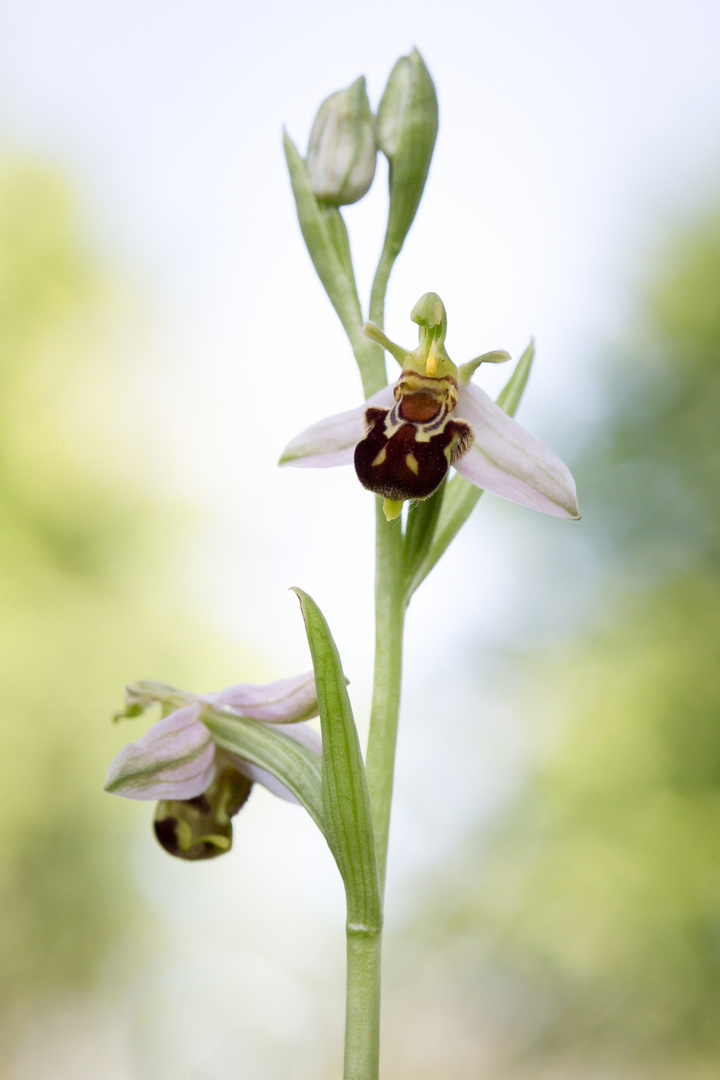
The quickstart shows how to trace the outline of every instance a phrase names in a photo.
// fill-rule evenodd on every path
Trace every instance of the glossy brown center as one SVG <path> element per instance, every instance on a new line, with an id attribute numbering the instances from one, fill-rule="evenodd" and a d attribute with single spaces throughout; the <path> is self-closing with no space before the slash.
<path id="1" fill-rule="evenodd" d="M 404 420 L 413 423 L 425 423 L 436 417 L 441 407 L 437 400 L 430 394 L 419 392 L 404 395 L 400 407 L 400 414 Z"/>

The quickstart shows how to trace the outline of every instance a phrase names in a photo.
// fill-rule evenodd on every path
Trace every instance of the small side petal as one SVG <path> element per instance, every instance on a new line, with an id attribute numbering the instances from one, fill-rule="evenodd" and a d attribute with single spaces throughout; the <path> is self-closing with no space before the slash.
<path id="1" fill-rule="evenodd" d="M 393 387 L 388 385 L 357 408 L 322 420 L 308 428 L 290 442 L 283 452 L 279 464 L 300 467 L 329 467 L 352 464 L 354 448 L 365 434 L 363 417 L 366 409 L 372 406 L 391 408 L 394 402 Z"/>
<path id="2" fill-rule="evenodd" d="M 573 477 L 565 465 L 546 445 L 515 422 L 480 388 L 472 384 L 461 388 L 455 415 L 469 421 L 474 428 L 475 440 L 470 450 L 455 464 L 455 468 L 473 484 L 492 493 L 550 515 L 574 519 L 580 517 Z"/>
<path id="3" fill-rule="evenodd" d="M 274 724 L 293 723 L 311 718 L 318 714 L 318 705 L 314 674 L 311 670 L 301 675 L 276 681 L 263 685 L 239 684 L 229 687 L 214 697 L 213 705 L 220 706 L 224 705 L 232 708 L 244 717 Z"/>
<path id="4" fill-rule="evenodd" d="M 230 759 L 237 770 L 249 779 L 262 785 L 272 793 L 288 802 L 299 804 L 298 800 L 280 780 L 262 768 L 241 758 L 236 755 L 224 752 L 224 756 Z M 281 725 L 284 734 L 300 743 L 319 757 L 322 755 L 322 742 L 320 736 L 315 731 L 304 724 Z"/>
<path id="5" fill-rule="evenodd" d="M 200 706 L 193 704 L 177 710 L 151 727 L 137 742 L 124 747 L 111 763 L 107 773 L 105 790 L 128 798 L 144 800 L 185 799 L 193 798 L 207 790 L 215 776 L 215 747 L 211 734 L 199 718 Z"/>

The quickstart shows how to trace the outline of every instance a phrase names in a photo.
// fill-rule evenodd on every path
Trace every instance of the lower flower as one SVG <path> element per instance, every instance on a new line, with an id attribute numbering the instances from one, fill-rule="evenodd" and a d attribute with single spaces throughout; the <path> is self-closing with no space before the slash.
<path id="1" fill-rule="evenodd" d="M 194 696 L 157 683 L 141 682 L 128 688 L 125 716 L 136 716 L 156 702 L 170 713 L 155 723 L 137 742 L 125 746 L 110 764 L 104 790 L 124 797 L 143 800 L 158 800 L 154 823 L 155 836 L 166 851 L 177 857 L 193 861 L 215 857 L 229 850 L 232 843 L 232 818 L 244 806 L 256 781 L 287 801 L 298 802 L 294 795 L 274 776 L 250 761 L 217 747 L 202 715 L 208 708 L 227 717 L 244 718 L 276 729 L 321 757 L 321 741 L 318 734 L 301 721 L 317 715 L 318 708 L 313 672 L 261 686 L 240 683 L 214 695 Z"/>

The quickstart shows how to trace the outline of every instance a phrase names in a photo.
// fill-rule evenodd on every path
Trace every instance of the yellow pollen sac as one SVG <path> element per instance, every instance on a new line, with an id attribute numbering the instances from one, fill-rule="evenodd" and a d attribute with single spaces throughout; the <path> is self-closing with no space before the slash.
<path id="1" fill-rule="evenodd" d="M 437 372 L 437 358 L 434 350 L 431 350 L 426 362 L 426 373 L 428 377 L 435 377 Z"/>
<path id="2" fill-rule="evenodd" d="M 405 455 L 405 461 L 408 468 L 416 477 L 419 473 L 419 466 L 418 462 L 416 458 L 413 454 L 409 453 Z"/>
<path id="3" fill-rule="evenodd" d="M 387 521 L 391 521 L 399 517 L 402 513 L 403 503 L 402 501 L 397 501 L 386 498 L 383 504 L 383 511 Z"/>
<path id="4" fill-rule="evenodd" d="M 376 456 L 371 463 L 371 467 L 375 467 L 379 466 L 385 462 L 386 458 L 386 449 L 387 448 L 383 447 Z"/>

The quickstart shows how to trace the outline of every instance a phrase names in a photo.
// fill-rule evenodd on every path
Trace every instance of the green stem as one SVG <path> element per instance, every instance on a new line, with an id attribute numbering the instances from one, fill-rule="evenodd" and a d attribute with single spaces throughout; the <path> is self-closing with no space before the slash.
<path id="1" fill-rule="evenodd" d="M 388 523 L 383 512 L 383 500 L 376 497 L 376 575 L 375 586 L 376 620 L 375 661 L 373 697 L 366 761 L 366 775 L 372 811 L 380 889 L 381 908 L 383 903 L 401 685 L 404 616 L 407 604 L 403 559 L 403 535 L 400 519 Z M 374 930 L 347 924 L 347 983 L 344 1080 L 378 1080 L 379 1068 L 382 929 Z M 355 335 L 350 339 L 361 372 L 365 394 L 369 397 L 387 383 L 383 350 L 376 344 Z M 390 273 L 398 252 L 391 249 L 386 237 L 372 287 L 369 316 L 381 329 L 384 324 L 384 300 Z"/>
<path id="2" fill-rule="evenodd" d="M 367 780 L 373 814 L 381 895 L 384 890 L 401 684 L 404 617 L 406 606 L 403 575 L 403 536 L 399 519 L 387 522 L 382 509 L 382 499 L 378 498 L 376 532 L 376 636 L 374 686 L 366 764 Z"/>
<path id="3" fill-rule="evenodd" d="M 381 896 L 384 892 L 401 686 L 404 617 L 407 602 L 404 590 L 403 537 L 400 519 L 390 522 L 385 519 L 381 498 L 376 499 L 376 568 L 375 591 L 376 625 L 374 686 L 366 762 L 366 771 L 374 823 Z M 390 243 L 387 230 L 372 286 L 369 310 L 370 320 L 382 329 L 384 325 L 384 306 L 389 277 L 400 248 Z"/>
<path id="4" fill-rule="evenodd" d="M 384 892 L 402 668 L 402 644 L 404 617 L 406 607 L 403 574 L 403 536 L 399 520 L 387 523 L 382 508 L 383 499 L 377 498 L 376 627 L 376 651 L 373 699 L 366 765 L 366 772 L 373 816 L 381 897 Z M 377 1080 L 379 1063 L 381 931 L 347 924 L 347 989 L 344 1080 Z"/>
<path id="5" fill-rule="evenodd" d="M 347 983 L 344 1080 L 377 1080 L 379 1067 L 381 931 L 369 932 L 363 928 L 347 925 Z"/>
<path id="6" fill-rule="evenodd" d="M 369 309 L 369 319 L 382 329 L 384 325 L 384 311 L 385 297 L 391 271 L 400 249 L 396 244 L 391 244 L 386 234 L 381 254 L 372 285 Z"/>

